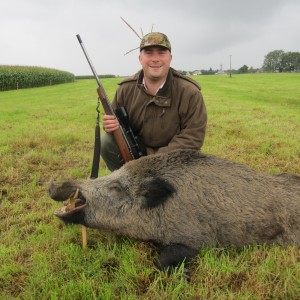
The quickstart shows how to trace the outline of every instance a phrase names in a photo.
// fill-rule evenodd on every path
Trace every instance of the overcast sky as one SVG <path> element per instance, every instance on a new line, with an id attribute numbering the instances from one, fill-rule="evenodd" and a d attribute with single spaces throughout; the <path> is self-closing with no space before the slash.
<path id="1" fill-rule="evenodd" d="M 233 69 L 237 69 L 245 64 L 249 67 L 260 68 L 266 54 L 271 51 L 281 49 L 285 51 L 300 51 L 300 0 L 186 0 L 182 1 L 166 0 L 154 0 L 150 1 L 138 0 L 0 0 L 0 65 L 26 65 L 48 67 L 68 71 L 78 75 L 89 75 L 91 72 L 75 34 L 80 35 L 98 74 L 131 75 L 141 68 L 138 60 L 139 50 L 124 55 L 126 52 L 139 46 L 140 40 L 119 17 L 125 18 L 140 35 L 148 33 L 152 30 L 166 33 L 171 41 L 173 57 L 172 66 L 176 69 L 188 71 L 199 69 L 221 69 L 229 69 L 230 57 Z"/>

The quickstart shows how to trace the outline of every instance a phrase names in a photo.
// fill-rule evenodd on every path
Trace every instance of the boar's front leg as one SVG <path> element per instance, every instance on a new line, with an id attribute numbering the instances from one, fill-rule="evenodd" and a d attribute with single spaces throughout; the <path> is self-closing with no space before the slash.
<path id="1" fill-rule="evenodd" d="M 168 271 L 169 275 L 176 266 L 180 266 L 183 262 L 187 265 L 198 253 L 198 251 L 194 249 L 188 247 L 184 245 L 178 244 L 170 244 L 162 249 L 159 256 L 157 258 L 155 262 L 155 265 L 161 270 Z M 185 275 L 186 279 L 190 279 L 188 277 L 188 269 L 185 269 Z"/>

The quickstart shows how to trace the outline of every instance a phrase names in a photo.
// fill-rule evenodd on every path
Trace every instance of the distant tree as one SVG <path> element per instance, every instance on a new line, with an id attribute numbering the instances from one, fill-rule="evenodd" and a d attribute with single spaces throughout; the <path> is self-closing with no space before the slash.
<path id="1" fill-rule="evenodd" d="M 239 67 L 238 73 L 247 73 L 248 71 L 248 66 L 247 65 L 243 65 L 240 69 Z"/>
<path id="2" fill-rule="evenodd" d="M 217 71 L 216 70 L 212 70 L 212 68 L 208 69 L 210 70 L 201 70 L 202 75 L 214 75 Z"/>
<path id="3" fill-rule="evenodd" d="M 264 71 L 271 72 L 281 72 L 283 71 L 282 60 L 283 62 L 284 51 L 282 50 L 275 50 L 270 52 L 265 56 L 263 66 Z"/>
<path id="4" fill-rule="evenodd" d="M 183 75 L 187 75 L 187 71 L 181 70 L 177 70 L 179 73 Z"/>
<path id="5" fill-rule="evenodd" d="M 248 73 L 257 73 L 259 70 L 260 69 L 254 68 L 252 66 L 248 69 Z"/>
<path id="6" fill-rule="evenodd" d="M 300 53 L 298 52 L 285 52 L 282 59 L 282 68 L 284 72 L 299 72 L 300 70 Z"/>

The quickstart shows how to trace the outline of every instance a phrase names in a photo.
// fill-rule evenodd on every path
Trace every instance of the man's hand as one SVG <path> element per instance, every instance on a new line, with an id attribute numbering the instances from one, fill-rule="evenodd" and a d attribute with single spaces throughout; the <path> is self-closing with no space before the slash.
<path id="1" fill-rule="evenodd" d="M 112 132 L 119 128 L 119 123 L 116 117 L 112 115 L 104 115 L 103 118 L 103 127 L 104 131 L 108 133 L 108 132 Z"/>

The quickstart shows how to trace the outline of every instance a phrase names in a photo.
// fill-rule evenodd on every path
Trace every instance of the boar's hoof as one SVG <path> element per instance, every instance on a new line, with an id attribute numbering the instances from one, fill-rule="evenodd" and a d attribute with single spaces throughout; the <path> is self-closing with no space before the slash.
<path id="1" fill-rule="evenodd" d="M 161 270 L 165 271 L 169 274 L 171 274 L 174 269 L 179 266 L 183 263 L 188 264 L 198 253 L 198 251 L 196 250 L 180 244 L 171 244 L 162 249 L 159 256 L 158 257 L 155 262 L 156 267 Z M 187 268 L 185 268 L 185 272 L 184 276 L 188 281 L 189 279 L 188 272 L 189 272 Z"/>

